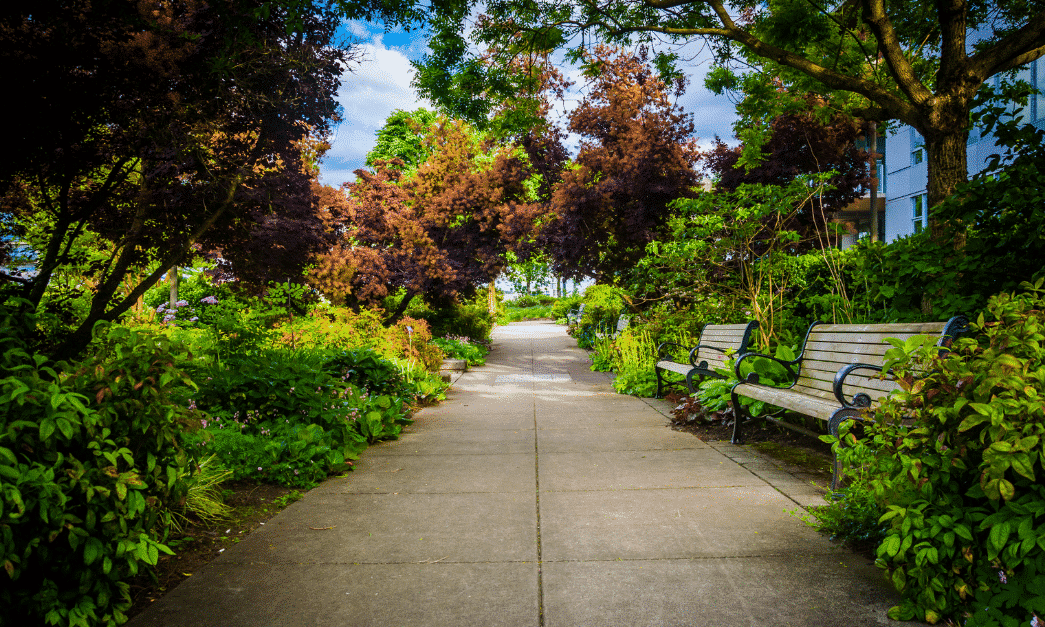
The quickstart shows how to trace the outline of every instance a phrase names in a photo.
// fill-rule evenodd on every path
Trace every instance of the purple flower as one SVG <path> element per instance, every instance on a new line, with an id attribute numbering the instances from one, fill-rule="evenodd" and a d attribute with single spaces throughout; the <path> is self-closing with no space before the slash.
<path id="1" fill-rule="evenodd" d="M 201 299 L 201 303 L 208 304 L 218 304 L 219 301 L 213 296 L 208 296 Z"/>
<path id="2" fill-rule="evenodd" d="M 156 312 L 159 313 L 163 312 L 165 310 L 165 306 L 166 305 L 162 304 L 157 307 Z"/>
<path id="3" fill-rule="evenodd" d="M 999 570 L 998 573 L 999 581 L 1003 584 L 1007 584 L 1007 578 L 1005 573 L 1003 570 Z"/>
<path id="4" fill-rule="evenodd" d="M 189 305 L 188 301 L 184 300 L 180 300 L 176 302 L 176 306 L 179 307 L 184 307 Z"/>
<path id="5" fill-rule="evenodd" d="M 190 318 L 190 322 L 195 322 L 199 320 L 198 316 L 197 316 Z"/>
<path id="6" fill-rule="evenodd" d="M 174 313 L 168 313 L 168 314 L 164 316 L 163 322 L 165 323 L 169 323 L 174 321 L 176 317 Z"/>
<path id="7" fill-rule="evenodd" d="M 1035 614 L 1031 620 L 1030 627 L 1045 627 L 1045 623 Z"/>

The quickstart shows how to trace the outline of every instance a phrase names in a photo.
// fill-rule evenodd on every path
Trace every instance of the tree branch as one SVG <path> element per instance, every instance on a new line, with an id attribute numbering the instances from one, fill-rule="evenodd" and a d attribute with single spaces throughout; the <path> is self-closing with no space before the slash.
<path id="1" fill-rule="evenodd" d="M 904 54 L 901 43 L 885 11 L 884 0 L 865 0 L 865 20 L 873 31 L 890 72 L 899 87 L 911 102 L 920 106 L 934 96 L 932 92 L 919 81 L 912 66 Z M 917 112 L 912 106 L 912 116 Z M 875 98 L 870 99 L 877 102 Z"/>
<path id="2" fill-rule="evenodd" d="M 1045 55 L 1045 11 L 1042 11 L 1029 20 L 1026 25 L 1003 38 L 987 49 L 973 56 L 969 65 L 971 71 L 983 80 L 998 73 L 1012 69 L 1035 60 Z"/>

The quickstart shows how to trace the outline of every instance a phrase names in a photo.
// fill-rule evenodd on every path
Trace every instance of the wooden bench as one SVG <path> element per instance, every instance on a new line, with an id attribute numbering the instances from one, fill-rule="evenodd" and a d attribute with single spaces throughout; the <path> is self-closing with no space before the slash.
<path id="1" fill-rule="evenodd" d="M 567 313 L 567 322 L 568 326 L 574 326 L 579 324 L 583 316 L 584 309 L 586 304 L 582 302 L 578 309 L 576 311 Z"/>
<path id="2" fill-rule="evenodd" d="M 729 355 L 738 355 L 747 352 L 753 331 L 759 327 L 757 320 L 746 323 L 718 325 L 707 325 L 703 328 L 697 345 L 691 348 L 675 343 L 666 342 L 659 345 L 655 372 L 657 379 L 657 398 L 661 398 L 665 384 L 674 385 L 685 383 L 688 391 L 692 394 L 697 390 L 693 379 L 698 377 L 702 380 L 707 377 L 723 378 L 715 369 L 726 369 L 726 361 Z M 682 380 L 672 383 L 666 382 L 662 373 L 670 372 L 683 376 Z M 686 361 L 679 357 L 683 352 L 687 354 Z"/>
<path id="3" fill-rule="evenodd" d="M 615 330 L 609 334 L 597 334 L 601 337 L 608 337 L 612 340 L 616 339 L 629 327 L 631 316 L 623 313 L 618 319 Z"/>
<path id="4" fill-rule="evenodd" d="M 809 430 L 775 418 L 787 410 L 827 422 L 829 432 L 837 437 L 839 424 L 848 419 L 865 420 L 867 411 L 877 401 L 900 387 L 892 380 L 879 378 L 886 351 L 893 347 L 885 339 L 890 338 L 905 340 L 916 335 L 936 335 L 942 351 L 946 351 L 952 339 L 966 330 L 967 320 L 959 315 L 946 322 L 851 325 L 813 323 L 807 332 L 801 353 L 793 362 L 751 352 L 743 355 L 736 362 L 735 369 L 739 382 L 731 389 L 731 399 L 736 415 L 732 441 L 739 445 L 743 440 L 743 424 L 756 419 L 764 419 L 804 432 Z M 757 358 L 770 359 L 782 365 L 791 378 L 790 387 L 782 388 L 760 384 L 756 372 L 742 378 L 740 366 L 743 362 Z M 739 396 L 761 401 L 778 408 L 775 414 L 754 418 L 739 401 Z M 840 472 L 836 456 L 831 489 L 837 489 Z"/>

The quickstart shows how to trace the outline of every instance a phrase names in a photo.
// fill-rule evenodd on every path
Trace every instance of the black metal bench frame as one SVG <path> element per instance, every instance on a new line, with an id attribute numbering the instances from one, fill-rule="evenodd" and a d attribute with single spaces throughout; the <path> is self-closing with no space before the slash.
<path id="1" fill-rule="evenodd" d="M 731 400 L 736 416 L 732 440 L 736 444 L 743 444 L 743 425 L 754 420 L 768 420 L 785 427 L 813 435 L 817 434 L 777 417 L 788 411 L 824 420 L 831 435 L 838 437 L 840 425 L 847 420 L 867 421 L 873 403 L 899 387 L 894 381 L 863 375 L 853 375 L 859 371 L 882 372 L 884 351 L 892 346 L 867 340 L 858 343 L 855 339 L 885 336 L 905 338 L 917 335 L 937 335 L 941 354 L 946 352 L 952 340 L 967 330 L 968 320 L 963 316 L 956 316 L 944 323 L 887 324 L 873 325 L 829 325 L 815 321 L 808 329 L 800 355 L 794 361 L 786 361 L 767 355 L 749 352 L 739 357 L 734 365 L 738 380 L 731 390 Z M 785 388 L 759 384 L 759 374 L 752 372 L 743 378 L 740 364 L 754 358 L 768 359 L 783 365 L 792 382 Z M 765 416 L 753 417 L 740 400 L 740 396 L 762 401 L 779 409 Z M 820 333 L 851 334 L 855 341 L 849 343 L 837 342 L 830 344 L 830 348 L 809 349 L 812 338 L 819 346 L 828 344 L 819 340 Z M 832 490 L 838 489 L 841 468 L 835 454 Z M 802 369 L 808 356 L 820 369 L 807 377 Z M 837 370 L 824 370 L 826 364 L 841 365 Z M 834 361 L 823 361 L 825 353 L 833 356 Z M 817 374 L 831 376 L 830 382 L 825 378 L 816 378 Z"/>
<path id="2" fill-rule="evenodd" d="M 714 369 L 723 367 L 728 355 L 739 355 L 747 352 L 753 332 L 760 326 L 756 320 L 745 324 L 727 325 L 707 325 L 703 328 L 697 345 L 691 348 L 676 343 L 668 342 L 661 343 L 658 347 L 658 355 L 655 371 L 657 382 L 656 398 L 661 398 L 665 387 L 684 383 L 690 395 L 695 392 L 699 384 L 695 379 L 702 381 L 707 377 L 725 378 Z M 675 359 L 671 353 L 672 349 L 680 349 L 688 353 L 688 360 L 684 362 Z M 682 375 L 685 379 L 675 382 L 665 381 L 662 371 Z"/>

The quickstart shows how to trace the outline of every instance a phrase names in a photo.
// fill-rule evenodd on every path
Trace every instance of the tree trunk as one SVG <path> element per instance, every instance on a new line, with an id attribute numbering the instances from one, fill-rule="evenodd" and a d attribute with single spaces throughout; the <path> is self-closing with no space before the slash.
<path id="1" fill-rule="evenodd" d="M 488 287 L 488 310 L 491 316 L 496 316 L 497 312 L 497 302 L 495 282 L 492 280 Z"/>
<path id="2" fill-rule="evenodd" d="M 941 203 L 949 196 L 953 194 L 958 185 L 968 180 L 967 153 L 966 149 L 968 132 L 962 124 L 957 126 L 962 130 L 946 133 L 941 133 L 934 137 L 926 137 L 926 147 L 928 162 L 927 205 L 931 208 Z"/>
<path id="3" fill-rule="evenodd" d="M 172 266 L 168 272 L 168 281 L 170 285 L 169 300 L 169 305 L 168 309 L 171 311 L 176 311 L 178 299 L 178 266 Z"/>
<path id="4" fill-rule="evenodd" d="M 399 321 L 405 313 L 412 299 L 416 294 L 412 291 L 408 290 L 396 310 L 386 321 L 387 325 L 392 325 Z"/>
<path id="5" fill-rule="evenodd" d="M 878 188 L 877 165 L 878 158 L 877 151 L 877 123 L 872 121 L 870 124 L 869 136 L 870 180 L 870 204 L 871 216 L 870 227 L 871 231 L 870 236 L 871 243 L 879 241 L 879 217 L 877 207 Z"/>

